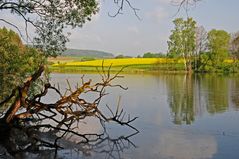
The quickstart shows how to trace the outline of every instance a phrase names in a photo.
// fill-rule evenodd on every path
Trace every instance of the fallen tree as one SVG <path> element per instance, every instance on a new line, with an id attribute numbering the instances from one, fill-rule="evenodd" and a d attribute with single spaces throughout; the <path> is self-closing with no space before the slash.
<path id="1" fill-rule="evenodd" d="M 102 98 L 108 94 L 106 91 L 107 88 L 116 87 L 126 90 L 127 88 L 117 84 L 112 84 L 112 81 L 120 77 L 119 72 L 113 75 L 110 74 L 110 68 L 106 71 L 102 66 L 101 81 L 93 85 L 92 80 L 84 81 L 84 75 L 81 79 L 81 84 L 77 86 L 74 90 L 68 81 L 68 88 L 66 92 L 62 93 L 59 88 L 57 88 L 49 83 L 45 83 L 40 93 L 32 95 L 29 91 L 34 84 L 41 76 L 44 71 L 44 66 L 40 66 L 38 70 L 32 75 L 28 77 L 22 85 L 14 89 L 11 94 L 0 103 L 0 107 L 7 103 L 11 102 L 9 109 L 5 112 L 0 120 L 1 131 L 0 144 L 6 148 L 10 154 L 14 154 L 20 151 L 26 151 L 39 150 L 44 147 L 53 148 L 56 150 L 64 148 L 64 145 L 60 145 L 60 140 L 71 140 L 68 138 L 73 136 L 78 138 L 76 145 L 83 144 L 101 143 L 106 140 L 114 141 L 113 144 L 121 144 L 116 140 L 120 140 L 128 141 L 130 144 L 135 145 L 128 140 L 131 135 L 127 137 L 112 140 L 107 134 L 107 131 L 105 127 L 105 123 L 114 122 L 123 126 L 127 126 L 134 130 L 133 135 L 139 132 L 136 128 L 130 124 L 138 118 L 136 117 L 130 119 L 130 116 L 126 117 L 126 112 L 121 108 L 119 103 L 114 112 L 107 104 L 106 107 L 109 111 L 111 115 L 109 116 L 105 115 L 99 108 Z M 89 132 L 86 134 L 79 133 L 78 124 L 87 117 L 96 118 L 99 122 L 104 131 L 99 134 Z M 60 98 L 55 103 L 46 103 L 42 102 L 42 98 L 48 94 L 49 90 L 53 90 Z M 48 133 L 53 134 L 54 141 L 48 141 L 41 137 L 43 133 Z M 88 94 L 95 99 L 94 100 L 88 101 L 81 96 L 84 94 Z M 24 144 L 15 142 L 21 138 L 25 138 Z M 19 136 L 13 139 L 14 136 Z"/>

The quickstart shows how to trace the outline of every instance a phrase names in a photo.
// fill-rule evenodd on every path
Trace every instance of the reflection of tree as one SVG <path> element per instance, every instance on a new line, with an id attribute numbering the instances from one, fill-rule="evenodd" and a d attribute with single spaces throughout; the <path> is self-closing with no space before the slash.
<path id="1" fill-rule="evenodd" d="M 123 86 L 111 84 L 112 80 L 119 78 L 119 72 L 113 75 L 110 74 L 110 67 L 107 71 L 103 69 L 103 63 L 102 66 L 102 75 L 100 72 L 101 82 L 93 84 L 92 80 L 84 81 L 84 75 L 81 79 L 81 84 L 78 84 L 74 89 L 68 81 L 68 85 L 66 91 L 62 92 L 59 87 L 57 88 L 49 83 L 44 84 L 40 93 L 35 94 L 31 92 L 31 88 L 34 87 L 44 70 L 44 66 L 42 66 L 31 76 L 27 78 L 23 84 L 12 90 L 12 93 L 2 101 L 0 101 L 0 106 L 6 103 L 11 103 L 11 105 L 2 118 L 0 118 L 0 145 L 4 146 L 10 154 L 14 156 L 19 151 L 37 151 L 40 149 L 55 149 L 57 150 L 65 147 L 58 143 L 60 140 L 72 135 L 79 138 L 83 144 L 89 143 L 101 140 L 105 140 L 103 137 L 108 134 L 105 127 L 105 123 L 113 122 L 123 126 L 127 126 L 138 132 L 140 132 L 130 124 L 138 117 L 131 118 L 129 114 L 127 119 L 126 117 L 126 113 L 120 106 L 119 100 L 116 110 L 114 111 L 106 104 L 110 114 L 103 113 L 101 102 L 103 97 L 108 94 L 106 88 L 118 87 L 127 90 Z M 77 131 L 77 128 L 85 129 L 78 126 L 83 120 L 88 118 L 95 119 L 99 122 L 98 123 L 104 130 L 101 134 L 89 132 L 85 134 Z M 56 103 L 46 103 L 42 100 L 49 92 L 49 90 L 54 92 L 58 97 Z M 55 134 L 56 138 L 45 139 L 43 135 L 39 135 L 43 133 L 50 133 Z M 93 98 L 90 100 L 85 99 L 86 95 Z M 115 151 L 114 147 L 112 151 L 113 153 Z M 117 150 L 122 151 L 118 147 Z"/>
<path id="2" fill-rule="evenodd" d="M 212 114 L 223 112 L 227 110 L 229 105 L 228 90 L 228 85 L 229 83 L 228 78 L 222 76 L 216 75 L 197 75 L 193 76 L 187 75 L 167 75 L 166 78 L 166 82 L 168 89 L 168 97 L 169 105 L 171 109 L 174 124 L 191 124 L 195 120 L 195 116 L 203 114 L 206 111 Z M 232 99 L 234 99 L 234 103 L 239 103 L 236 96 Z M 234 89 L 239 88 L 239 81 L 238 83 L 238 87 L 236 87 L 236 83 L 234 83 Z"/>
<path id="3" fill-rule="evenodd" d="M 238 76 L 233 76 L 231 81 L 230 90 L 231 94 L 230 97 L 231 95 L 231 100 L 233 104 L 234 108 L 236 108 L 238 111 L 239 107 L 239 97 L 238 99 L 239 95 L 239 80 Z"/>
<path id="4" fill-rule="evenodd" d="M 135 144 L 130 140 L 130 138 L 139 133 L 137 132 L 127 136 L 121 136 L 117 138 L 112 138 L 108 136 L 107 136 L 100 138 L 99 138 L 93 142 L 83 143 L 78 144 L 78 151 L 82 151 L 84 153 L 85 157 L 86 155 L 91 156 L 93 152 L 98 156 L 101 156 L 96 154 L 100 154 L 106 157 L 103 158 L 122 158 L 121 156 L 124 151 L 133 147 L 133 148 L 137 148 Z"/>
<path id="5" fill-rule="evenodd" d="M 194 120 L 195 113 L 194 109 L 194 105 L 193 81 L 193 77 L 189 75 L 175 75 L 173 76 L 167 76 L 166 82 L 168 87 L 168 99 L 171 110 L 173 117 L 173 122 L 176 124 L 184 124 L 182 123 L 191 124 Z"/>
<path id="6" fill-rule="evenodd" d="M 62 144 L 67 145 L 67 149 L 63 150 L 60 149 L 56 150 L 51 150 L 47 149 L 45 150 L 41 150 L 37 153 L 33 150 L 23 151 L 25 150 L 19 151 L 14 155 L 20 158 L 72 158 L 79 158 L 86 157 L 114 159 L 122 158 L 123 152 L 131 148 L 137 148 L 135 144 L 131 141 L 131 138 L 137 134 L 139 133 L 137 131 L 136 133 L 128 135 L 129 136 L 122 136 L 114 138 L 110 137 L 110 136 L 105 134 L 96 138 L 92 138 L 86 143 L 87 142 L 82 142 L 76 143 L 73 141 L 71 142 L 68 137 L 66 140 L 62 139 Z M 67 152 L 65 156 L 64 152 Z"/>
<path id="7" fill-rule="evenodd" d="M 199 76 L 200 81 L 202 85 L 202 89 L 205 91 L 202 94 L 206 102 L 207 111 L 212 114 L 213 114 L 226 111 L 228 107 L 228 100 L 229 102 L 228 95 L 228 78 L 218 75 L 206 75 L 202 76 Z"/>

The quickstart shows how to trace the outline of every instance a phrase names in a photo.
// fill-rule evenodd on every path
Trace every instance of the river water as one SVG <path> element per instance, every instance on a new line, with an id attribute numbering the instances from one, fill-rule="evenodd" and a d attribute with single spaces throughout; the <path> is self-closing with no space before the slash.
<path id="1" fill-rule="evenodd" d="M 118 84 L 129 87 L 127 91 L 115 88 L 107 90 L 110 94 L 103 99 L 102 108 L 106 103 L 114 109 L 120 96 L 121 100 L 120 104 L 130 115 L 140 117 L 132 124 L 141 132 L 129 138 L 135 146 L 128 146 L 113 157 L 145 159 L 145 158 L 152 159 L 204 159 L 237 158 L 239 153 L 239 128 L 238 124 L 239 118 L 239 80 L 238 76 L 232 75 L 228 76 L 218 75 L 197 75 L 187 76 L 183 74 L 159 74 L 155 75 L 145 74 L 139 74 L 135 75 L 124 75 L 125 77 L 114 81 Z M 52 83 L 58 83 L 62 88 L 66 87 L 66 79 L 68 79 L 72 85 L 80 81 L 82 75 L 76 74 L 52 74 L 51 79 Z M 129 135 L 132 130 L 126 127 L 109 126 L 110 132 L 113 136 L 120 135 Z M 93 148 L 92 151 L 86 154 L 78 152 L 81 158 L 110 158 L 110 155 L 96 153 Z M 85 130 L 94 132 L 101 131 L 98 127 L 91 123 L 85 126 Z M 100 79 L 98 75 L 90 74 L 85 76 L 96 82 Z M 71 153 L 71 158 L 77 158 L 77 154 Z M 66 155 L 70 151 L 63 151 L 61 155 Z M 51 100 L 51 97 L 47 99 L 45 100 Z"/>

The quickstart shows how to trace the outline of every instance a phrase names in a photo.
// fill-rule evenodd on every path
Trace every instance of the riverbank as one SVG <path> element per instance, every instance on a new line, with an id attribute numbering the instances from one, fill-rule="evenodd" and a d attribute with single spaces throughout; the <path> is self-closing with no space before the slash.
<path id="1" fill-rule="evenodd" d="M 123 73 L 156 73 L 160 72 L 179 73 L 185 73 L 185 62 L 183 59 L 177 58 L 134 58 L 112 59 L 98 59 L 86 61 L 81 61 L 81 59 L 79 58 L 59 57 L 61 58 L 52 59 L 48 60 L 49 62 L 49 68 L 51 72 L 62 73 L 95 73 L 101 71 L 106 71 L 110 69 L 110 73 L 115 73 L 120 71 L 122 70 Z M 233 65 L 231 60 L 225 60 L 224 62 L 225 66 L 232 67 L 229 65 Z M 217 73 L 229 72 L 225 69 L 220 69 L 215 71 Z M 200 72 L 206 72 L 201 70 Z"/>
<path id="2" fill-rule="evenodd" d="M 103 59 L 105 60 L 100 59 L 88 61 L 82 61 L 66 58 L 59 58 L 61 59 L 52 60 L 51 58 L 51 63 L 49 66 L 50 71 L 53 72 L 68 73 L 70 72 L 75 73 L 88 72 L 86 73 L 94 72 L 92 73 L 102 71 L 102 65 L 104 69 L 104 70 L 108 70 L 109 68 L 112 73 L 121 71 L 125 73 L 142 73 L 153 72 L 151 73 L 157 72 L 168 71 L 166 72 L 173 71 L 171 72 L 180 71 L 185 71 L 184 67 L 184 63 L 182 59 L 157 58 L 136 58 L 114 59 Z M 124 68 L 123 70 L 121 69 Z"/>

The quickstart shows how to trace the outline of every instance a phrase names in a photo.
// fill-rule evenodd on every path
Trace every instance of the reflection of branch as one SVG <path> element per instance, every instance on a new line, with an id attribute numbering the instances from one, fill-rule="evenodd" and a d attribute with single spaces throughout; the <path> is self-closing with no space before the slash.
<path id="1" fill-rule="evenodd" d="M 102 137 L 95 140 L 93 140 L 85 144 L 86 143 L 78 143 L 77 151 L 80 151 L 84 153 L 85 154 L 89 154 L 92 152 L 94 152 L 100 154 L 104 154 L 106 155 L 105 158 L 121 158 L 121 153 L 123 153 L 125 149 L 126 150 L 132 147 L 134 148 L 138 148 L 137 147 L 130 139 L 132 137 L 138 134 L 138 132 L 137 132 L 127 136 L 121 136 L 117 138 L 112 138 L 108 136 Z"/>
<path id="2" fill-rule="evenodd" d="M 111 83 L 114 79 L 123 77 L 119 75 L 123 68 L 117 73 L 111 76 L 110 69 L 111 67 L 105 70 L 102 62 L 102 69 L 103 75 L 101 73 L 102 81 L 94 84 L 92 84 L 92 80 L 84 81 L 84 77 L 81 78 L 83 84 L 76 86 L 75 91 L 68 80 L 68 87 L 64 95 L 58 90 L 60 89 L 53 86 L 49 83 L 45 84 L 43 90 L 39 93 L 30 97 L 28 96 L 30 88 L 35 81 L 40 77 L 44 69 L 43 66 L 31 76 L 26 81 L 23 85 L 18 87 L 12 94 L 12 95 L 1 103 L 4 104 L 14 97 L 15 100 L 3 118 L 6 124 L 11 124 L 26 129 L 28 136 L 41 143 L 39 146 L 51 147 L 57 149 L 62 147 L 58 145 L 58 141 L 64 138 L 64 137 L 73 135 L 82 138 L 81 143 L 88 143 L 92 141 L 91 139 L 93 136 L 96 140 L 103 139 L 104 133 L 107 133 L 105 127 L 105 123 L 113 121 L 118 124 L 127 126 L 132 129 L 137 133 L 140 132 L 130 124 L 137 119 L 137 117 L 131 118 L 129 114 L 127 119 L 126 117 L 126 113 L 120 106 L 120 98 L 115 112 L 107 105 L 106 106 L 112 114 L 107 116 L 101 111 L 99 106 L 103 97 L 109 93 L 105 93 L 107 88 L 118 87 L 125 90 L 128 89 L 118 84 L 116 85 Z M 93 134 L 95 133 L 82 134 L 78 132 L 78 123 L 87 117 L 91 117 L 99 120 L 104 131 L 102 134 Z M 40 100 L 48 94 L 48 90 L 53 90 L 60 98 L 54 103 L 44 103 Z M 36 135 L 36 132 L 53 132 L 56 136 L 53 142 L 49 142 Z M 83 93 L 96 98 L 89 102 L 81 97 Z M 25 124 L 21 126 L 19 122 Z M 21 109 L 20 113 L 17 111 Z"/>

